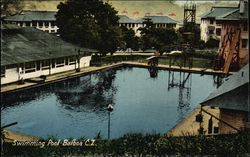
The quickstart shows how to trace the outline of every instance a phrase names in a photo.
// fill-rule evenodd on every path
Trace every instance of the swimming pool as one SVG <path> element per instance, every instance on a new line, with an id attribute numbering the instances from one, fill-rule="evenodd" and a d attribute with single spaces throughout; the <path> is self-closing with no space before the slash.
<path id="1" fill-rule="evenodd" d="M 173 127 L 195 108 L 204 99 L 215 89 L 217 85 L 214 81 L 214 75 L 205 75 L 183 72 L 142 68 L 136 67 L 122 67 L 106 70 L 104 70 L 84 76 L 46 85 L 12 94 L 5 95 L 2 99 L 2 118 L 1 116 L 2 125 L 17 121 L 18 125 L 13 126 L 7 129 L 34 136 L 45 137 L 52 135 L 60 138 L 79 137 L 94 138 L 99 132 L 103 138 L 107 138 L 108 134 L 108 130 L 109 112 L 106 108 L 108 104 L 112 104 L 114 109 L 110 114 L 110 137 L 113 138 L 119 137 L 127 133 L 139 132 L 146 133 L 165 133 Z"/>

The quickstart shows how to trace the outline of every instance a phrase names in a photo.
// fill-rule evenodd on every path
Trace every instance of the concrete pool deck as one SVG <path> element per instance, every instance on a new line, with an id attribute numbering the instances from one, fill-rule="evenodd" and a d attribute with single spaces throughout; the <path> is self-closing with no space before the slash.
<path id="1" fill-rule="evenodd" d="M 166 133 L 166 135 L 176 136 L 195 135 L 199 135 L 198 130 L 200 127 L 200 123 L 198 122 L 196 122 L 196 115 L 199 114 L 201 106 L 200 105 L 196 108 L 180 122 L 176 124 L 173 128 Z M 202 111 L 203 121 L 201 125 L 204 129 L 205 133 L 203 134 L 207 135 L 211 135 L 212 134 L 208 134 L 208 122 L 211 117 L 211 116 L 203 112 Z M 206 111 L 217 117 L 219 117 L 219 109 L 217 108 L 212 108 L 208 106 L 204 106 L 201 108 Z M 218 126 L 218 120 L 217 120 L 213 118 L 213 126 L 219 127 Z"/>
<path id="2" fill-rule="evenodd" d="M 84 75 L 98 71 L 102 70 L 107 69 L 124 66 L 131 66 L 144 67 L 148 67 L 150 66 L 145 63 L 133 62 L 121 62 L 113 64 L 107 65 L 106 65 L 98 67 L 92 66 L 91 67 L 81 68 L 80 72 L 76 72 L 75 70 L 68 71 L 47 76 L 45 81 L 43 82 L 38 83 L 26 82 L 23 84 L 13 83 L 1 86 L 1 93 L 6 93 L 20 91 L 24 89 L 28 89 L 34 87 L 41 86 L 47 84 L 64 80 Z M 177 71 L 190 72 L 204 74 L 223 74 L 223 72 L 221 71 L 215 71 L 212 69 L 196 68 L 192 68 L 184 67 L 180 68 L 179 66 L 175 66 L 163 65 L 158 65 L 157 68 L 160 69 L 172 70 Z M 36 80 L 40 78 L 38 78 L 33 78 L 30 80 Z M 229 72 L 230 75 L 233 72 Z"/>
<path id="3" fill-rule="evenodd" d="M 21 134 L 23 133 L 18 133 L 13 131 L 7 130 L 3 130 L 3 133 L 5 137 L 4 142 L 12 142 L 16 140 L 17 141 L 30 141 L 34 142 L 35 141 L 39 141 L 39 138 L 27 135 Z"/>

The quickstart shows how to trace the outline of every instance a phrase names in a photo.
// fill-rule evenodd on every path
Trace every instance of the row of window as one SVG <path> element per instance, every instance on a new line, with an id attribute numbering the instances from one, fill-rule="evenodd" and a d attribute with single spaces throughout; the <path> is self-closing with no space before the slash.
<path id="1" fill-rule="evenodd" d="M 66 58 L 61 58 L 49 60 L 37 61 L 25 63 L 22 67 L 24 73 L 29 73 L 41 70 L 46 70 L 46 69 L 62 67 L 66 65 L 72 65 L 76 64 L 76 57 L 64 57 Z M 15 65 L 9 65 L 5 67 L 1 67 L 1 77 L 5 77 L 6 69 L 17 68 L 17 66 Z"/>
<path id="2" fill-rule="evenodd" d="M 123 26 L 131 28 L 143 26 L 142 27 L 146 26 L 144 25 L 146 24 L 142 24 L 130 23 L 121 23 L 123 24 L 119 24 L 119 26 Z M 157 27 L 173 27 L 176 25 L 174 24 L 153 24 Z"/>
<path id="3" fill-rule="evenodd" d="M 215 31 L 217 36 L 220 36 L 221 34 L 221 28 L 216 28 L 216 30 Z M 210 29 L 209 32 L 210 35 L 213 35 L 214 34 L 214 30 Z"/>
<path id="4" fill-rule="evenodd" d="M 56 26 L 56 22 L 54 21 L 44 21 L 46 22 L 40 21 L 31 21 L 33 22 L 27 21 L 23 21 L 25 22 L 10 22 L 11 24 L 15 24 L 19 25 L 23 27 L 27 26 L 32 27 L 41 27 L 46 26 L 44 27 L 49 27 L 49 26 L 53 28 Z"/>
<path id="5" fill-rule="evenodd" d="M 74 57 L 68 57 L 64 58 L 61 58 L 49 60 L 40 61 L 25 63 L 24 69 L 25 73 L 34 72 L 34 71 L 50 69 L 51 68 L 55 68 L 62 67 L 66 65 L 71 65 L 76 64 L 76 58 Z"/>

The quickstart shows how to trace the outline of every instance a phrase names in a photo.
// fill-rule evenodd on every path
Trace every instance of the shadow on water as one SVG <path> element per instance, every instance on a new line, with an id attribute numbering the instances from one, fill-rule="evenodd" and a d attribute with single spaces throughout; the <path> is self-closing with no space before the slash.
<path id="1" fill-rule="evenodd" d="M 158 69 L 156 67 L 150 66 L 152 67 L 148 67 L 148 70 L 150 74 L 151 79 L 152 78 L 157 78 L 158 74 Z"/>
<path id="2" fill-rule="evenodd" d="M 182 116 L 186 114 L 182 114 L 190 110 L 191 89 L 192 85 L 192 73 L 177 71 L 169 71 L 168 80 L 168 91 L 169 91 L 173 89 L 177 89 L 178 91 L 178 104 L 179 120 L 183 119 L 184 117 Z"/>
<path id="3" fill-rule="evenodd" d="M 79 112 L 88 110 L 90 112 L 94 111 L 95 112 L 106 112 L 106 108 L 105 108 L 107 104 L 113 104 L 113 98 L 117 90 L 113 83 L 115 79 L 117 69 L 111 69 L 113 70 L 101 71 L 97 73 L 82 77 L 75 78 L 60 82 L 54 83 L 47 85 L 16 93 L 6 94 L 2 94 L 2 109 L 11 106 L 17 105 L 21 105 L 35 100 L 42 99 L 49 95 L 53 94 L 57 97 L 57 101 L 61 104 L 64 109 L 73 110 Z"/>

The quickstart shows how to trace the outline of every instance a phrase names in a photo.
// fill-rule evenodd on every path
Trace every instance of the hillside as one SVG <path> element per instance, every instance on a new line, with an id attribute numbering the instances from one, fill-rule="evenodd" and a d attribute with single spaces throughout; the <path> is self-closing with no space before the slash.
<path id="1" fill-rule="evenodd" d="M 171 1 L 152 1 L 148 0 L 144 1 L 120 0 L 119 1 L 115 0 L 114 1 L 110 1 L 110 2 L 119 13 L 120 14 L 124 14 L 123 11 L 127 11 L 128 13 L 124 15 L 128 15 L 132 18 L 144 17 L 145 13 L 150 13 L 150 15 L 154 15 L 161 14 L 166 15 L 171 14 L 175 14 L 175 16 L 170 16 L 174 19 L 181 22 L 183 19 L 183 5 L 185 1 L 169 2 Z M 45 0 L 41 1 L 37 0 L 30 0 L 28 1 L 24 1 L 24 10 L 57 10 L 57 6 L 60 2 L 64 2 L 66 0 Z M 197 4 L 197 22 L 199 22 L 202 15 L 210 11 L 210 10 L 213 5 L 220 6 L 237 6 L 237 2 L 219 1 L 215 3 L 211 1 L 203 1 L 201 2 L 196 2 Z"/>

